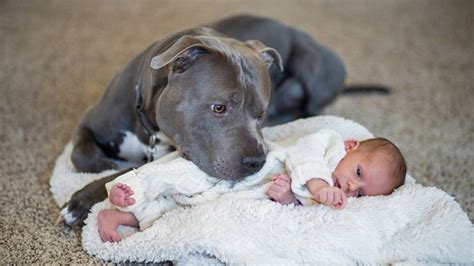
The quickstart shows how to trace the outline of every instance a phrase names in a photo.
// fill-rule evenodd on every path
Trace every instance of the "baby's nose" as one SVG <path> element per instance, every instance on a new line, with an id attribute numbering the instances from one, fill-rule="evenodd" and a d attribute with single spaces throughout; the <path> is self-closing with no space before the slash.
<path id="1" fill-rule="evenodd" d="M 358 190 L 360 187 L 360 182 L 357 182 L 359 181 L 353 179 L 349 179 L 348 182 L 348 187 L 349 191 L 353 192 Z"/>

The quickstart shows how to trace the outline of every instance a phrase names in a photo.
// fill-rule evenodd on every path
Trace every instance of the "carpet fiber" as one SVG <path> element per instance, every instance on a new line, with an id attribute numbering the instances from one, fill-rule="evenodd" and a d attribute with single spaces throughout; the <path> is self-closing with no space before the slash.
<path id="1" fill-rule="evenodd" d="M 0 1 L 0 152 L 0 179 L 2 190 L 0 209 L 0 262 L 79 263 L 92 263 L 100 261 L 88 256 L 81 248 L 80 232 L 53 225 L 59 211 L 51 196 L 48 183 L 55 160 L 69 140 L 75 126 L 87 107 L 98 101 L 109 81 L 133 56 L 165 34 L 189 27 L 210 22 L 227 15 L 242 13 L 250 13 L 272 17 L 305 30 L 322 43 L 334 49 L 346 64 L 350 83 L 380 83 L 393 88 L 393 94 L 388 96 L 343 96 L 325 109 L 325 113 L 349 118 L 364 125 L 376 135 L 386 137 L 398 144 L 406 157 L 410 172 L 421 184 L 440 188 L 455 197 L 472 221 L 474 217 L 473 199 L 474 169 L 474 119 L 472 90 L 474 66 L 472 17 L 474 17 L 474 1 L 464 1 L 390 1 L 365 0 L 345 1 L 190 1 L 31 1 Z"/>

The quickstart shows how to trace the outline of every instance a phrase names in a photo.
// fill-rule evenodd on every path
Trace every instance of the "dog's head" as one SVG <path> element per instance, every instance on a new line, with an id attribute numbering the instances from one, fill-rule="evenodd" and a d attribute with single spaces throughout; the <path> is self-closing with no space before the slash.
<path id="1" fill-rule="evenodd" d="M 258 41 L 243 42 L 211 34 L 197 36 L 185 35 L 177 39 L 167 48 L 155 54 L 151 61 L 155 83 L 159 80 L 166 80 L 159 92 L 154 93 L 149 104 L 154 105 L 154 115 L 161 132 L 171 139 L 181 156 L 192 161 L 201 169 L 210 175 L 223 179 L 238 180 L 259 170 L 264 164 L 267 150 L 262 140 L 261 125 L 270 100 L 271 82 L 267 68 L 275 61 L 282 69 L 280 56 L 274 49 L 266 47 Z"/>

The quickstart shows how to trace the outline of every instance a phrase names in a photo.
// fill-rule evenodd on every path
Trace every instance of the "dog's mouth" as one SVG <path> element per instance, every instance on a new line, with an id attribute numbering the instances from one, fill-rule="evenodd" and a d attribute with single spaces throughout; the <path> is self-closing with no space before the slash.
<path id="1" fill-rule="evenodd" d="M 224 180 L 239 182 L 243 180 L 248 176 L 253 173 L 248 172 L 240 162 L 239 160 L 230 160 L 223 157 L 217 157 L 212 160 L 212 168 L 215 173 L 217 178 Z M 239 162 L 239 163 L 235 164 L 233 162 Z"/>
<path id="2" fill-rule="evenodd" d="M 202 156 L 195 156 L 192 151 L 189 150 L 185 151 L 180 151 L 179 153 L 181 157 L 194 163 L 201 170 L 210 176 L 218 179 L 225 180 L 238 180 L 240 176 L 238 172 L 234 170 L 234 167 L 228 165 L 228 162 L 222 158 L 217 158 L 213 159 L 209 158 L 206 158 Z"/>
<path id="3" fill-rule="evenodd" d="M 215 152 L 214 153 L 210 152 L 203 153 L 204 150 L 210 150 L 195 145 L 184 149 L 178 145 L 177 150 L 180 156 L 185 159 L 191 161 L 203 172 L 212 177 L 223 180 L 237 181 L 237 182 L 242 180 L 246 177 L 260 170 L 259 164 L 264 164 L 258 160 L 257 156 L 248 158 L 248 161 L 243 160 L 241 156 L 237 156 L 232 154 L 223 154 Z"/>
<path id="4" fill-rule="evenodd" d="M 190 157 L 189 153 L 185 152 L 181 152 L 180 155 L 181 157 L 187 160 L 188 160 L 192 161 Z"/>

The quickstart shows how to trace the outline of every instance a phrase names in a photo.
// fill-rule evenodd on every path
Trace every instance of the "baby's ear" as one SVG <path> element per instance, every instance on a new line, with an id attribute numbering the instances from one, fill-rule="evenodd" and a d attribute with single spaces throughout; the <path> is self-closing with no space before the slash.
<path id="1" fill-rule="evenodd" d="M 344 141 L 344 144 L 346 152 L 355 150 L 359 147 L 360 143 L 358 140 L 353 139 L 349 139 Z"/>

